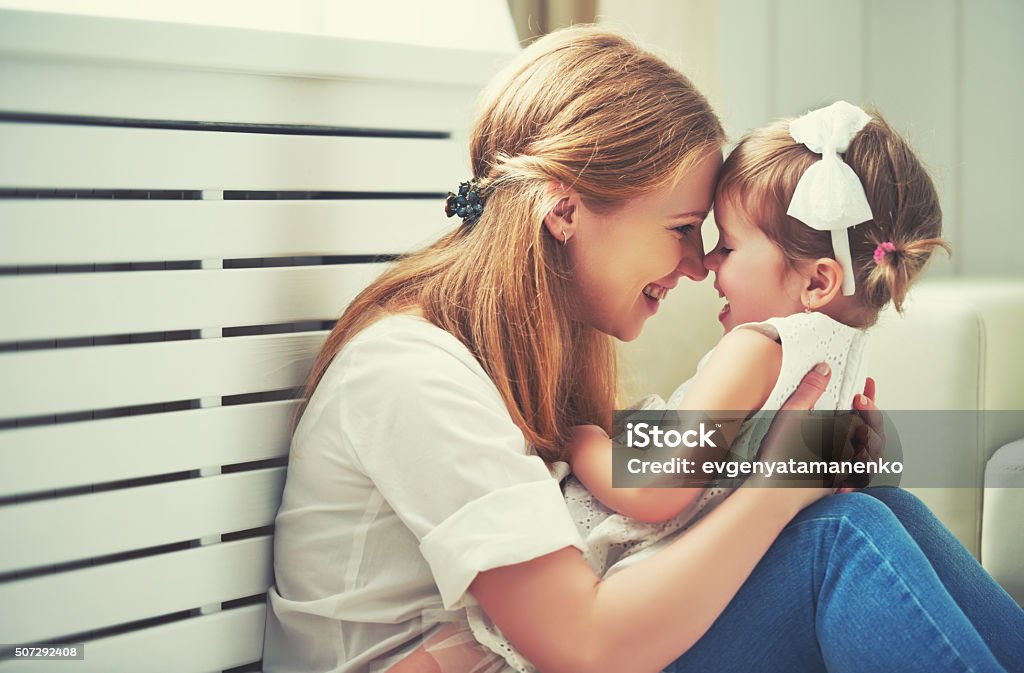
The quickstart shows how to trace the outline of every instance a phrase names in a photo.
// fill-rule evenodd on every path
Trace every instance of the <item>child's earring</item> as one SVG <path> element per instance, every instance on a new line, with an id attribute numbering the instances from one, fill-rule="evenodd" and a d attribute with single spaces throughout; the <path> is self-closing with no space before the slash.
<path id="1" fill-rule="evenodd" d="M 808 306 L 806 302 L 803 302 L 804 312 L 805 313 L 811 313 L 812 309 Z"/>

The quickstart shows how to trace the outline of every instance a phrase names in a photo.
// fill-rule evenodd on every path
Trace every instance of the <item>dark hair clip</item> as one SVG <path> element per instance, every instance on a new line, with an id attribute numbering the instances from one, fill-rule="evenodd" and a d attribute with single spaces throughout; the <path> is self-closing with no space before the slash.
<path id="1" fill-rule="evenodd" d="M 472 226 L 479 218 L 483 210 L 484 200 L 476 186 L 474 179 L 469 181 L 460 183 L 458 194 L 449 192 L 445 203 L 445 212 L 448 217 L 458 216 L 462 218 L 465 225 Z"/>

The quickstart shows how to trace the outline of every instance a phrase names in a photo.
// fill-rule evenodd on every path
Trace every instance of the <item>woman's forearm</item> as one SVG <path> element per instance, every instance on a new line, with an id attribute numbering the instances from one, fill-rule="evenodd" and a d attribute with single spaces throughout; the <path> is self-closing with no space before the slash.
<path id="1" fill-rule="evenodd" d="M 587 673 L 591 671 L 657 672 L 697 642 L 720 615 L 784 527 L 799 510 L 816 497 L 800 489 L 740 488 L 683 536 L 644 560 L 599 582 L 577 551 L 567 549 L 514 566 L 490 570 L 478 575 L 470 589 L 483 608 L 516 647 L 543 672 Z"/>
<path id="2" fill-rule="evenodd" d="M 659 671 L 698 641 L 724 610 L 785 526 L 804 505 L 789 489 L 741 488 L 685 534 L 650 557 L 613 575 L 599 585 L 595 595 L 588 630 L 595 636 L 591 643 L 593 661 L 604 662 L 607 670 Z"/>

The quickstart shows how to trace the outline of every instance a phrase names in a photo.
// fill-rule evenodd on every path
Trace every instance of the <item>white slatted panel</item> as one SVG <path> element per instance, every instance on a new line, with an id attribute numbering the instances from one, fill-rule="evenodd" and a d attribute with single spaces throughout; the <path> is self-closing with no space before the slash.
<path id="1" fill-rule="evenodd" d="M 324 266 L 257 269 L 167 271 L 54 274 L 0 277 L 0 315 L 5 316 L 0 328 L 0 341 L 21 341 L 79 336 L 167 331 L 215 326 L 261 325 L 337 318 L 344 307 L 386 267 L 380 264 L 353 264 Z"/>
<path id="2" fill-rule="evenodd" d="M 319 333 L 227 338 L 88 348 L 75 348 L 0 354 L 0 378 L 7 393 L 0 413 L 4 417 L 19 417 L 136 405 L 283 389 L 303 384 L 325 334 Z"/>
<path id="3" fill-rule="evenodd" d="M 326 257 L 397 255 L 421 247 L 451 228 L 439 198 L 469 174 L 466 132 L 476 91 L 507 56 L 313 36 L 0 10 L 0 209 L 0 629 L 4 642 L 35 642 L 79 634 L 88 641 L 85 661 L 33 661 L 32 670 L 209 672 L 250 664 L 261 659 L 265 607 L 251 606 L 214 613 L 224 601 L 261 595 L 272 580 L 269 537 L 224 543 L 221 535 L 272 525 L 282 489 L 294 401 L 257 402 L 259 394 L 224 405 L 224 397 L 290 389 L 304 383 L 325 332 L 225 337 L 223 329 L 329 321 L 386 265 Z M 198 261 L 197 270 L 88 270 L 93 265 L 160 264 Z M 198 330 L 200 339 L 90 346 L 90 337 L 176 338 Z M 163 404 L 199 400 L 198 408 L 153 413 Z M 142 624 L 187 612 L 204 614 L 157 626 Z M 99 202 L 93 190 L 139 190 Z M 195 548 L 154 553 L 156 546 L 199 542 Z M 0 662 L 0 671 L 20 671 L 24 662 Z M 256 260 L 245 268 L 222 268 L 236 259 Z M 242 464 L 246 470 L 218 475 L 222 466 Z M 238 199 L 223 199 L 225 191 L 247 192 Z M 287 192 L 319 192 L 315 200 Z"/>
<path id="4" fill-rule="evenodd" d="M 425 139 L 310 136 L 82 126 L 59 124 L 0 123 L 0 147 L 4 147 L 4 161 L 0 162 L 0 185 L 17 185 L 38 188 L 256 190 L 337 190 L 361 192 L 448 192 L 468 171 L 468 158 L 463 144 L 449 140 Z"/>
<path id="5" fill-rule="evenodd" d="M 0 497 L 174 473 L 208 466 L 229 465 L 287 456 L 290 424 L 297 402 L 281 401 L 265 403 L 192 410 L 23 428 L 0 432 Z"/>
<path id="6" fill-rule="evenodd" d="M 209 673 L 260 660 L 262 653 L 265 606 L 257 605 L 227 611 L 213 615 L 198 617 L 86 643 L 86 659 L 79 661 L 36 660 L 27 665 L 22 661 L 0 662 L 0 673 L 23 673 L 27 668 L 32 673 Z"/>
<path id="7" fill-rule="evenodd" d="M 0 538 L 5 542 L 0 557 L 0 572 L 8 572 L 196 539 L 205 536 L 266 526 L 272 522 L 278 507 L 284 476 L 282 467 L 178 481 L 159 484 L 8 506 L 0 519 Z"/>
<path id="8" fill-rule="evenodd" d="M 62 200 L 0 200 L 0 266 L 99 263 L 327 255 L 398 254 L 427 244 L 452 227 L 454 221 L 444 217 L 442 200 L 262 201 L 81 201 Z"/>
<path id="9" fill-rule="evenodd" d="M 70 63 L 4 57 L 4 67 L 0 69 L 0 107 L 29 113 L 50 114 L 67 113 L 107 117 L 188 121 L 203 120 L 255 124 L 292 124 L 362 128 L 390 128 L 433 132 L 466 127 L 478 86 L 464 82 L 442 87 L 432 82 L 400 82 L 357 79 L 315 79 L 292 76 L 169 69 L 143 69 L 136 64 L 117 67 L 109 63 L 97 64 L 82 60 Z M 450 70 L 457 74 L 474 65 L 463 56 Z M 61 88 L 37 85 L 60 78 Z M 259 101 L 259 105 L 240 105 L 238 101 Z M 437 67 L 437 76 L 448 72 L 442 67 Z"/>
<path id="10" fill-rule="evenodd" d="M 309 78 L 350 79 L 429 84 L 445 88 L 478 88 L 510 57 L 508 53 L 429 47 L 391 42 L 378 42 L 321 35 L 181 24 L 169 22 L 5 10 L 0 21 L 0 46 L 23 57 L 44 55 L 69 63 L 92 62 L 149 66 L 171 67 L 188 71 L 216 71 L 235 74 L 255 73 Z"/>
<path id="11" fill-rule="evenodd" d="M 26 580 L 15 584 L 0 585 L 0 631 L 7 642 L 31 643 L 169 614 L 266 592 L 273 580 L 271 565 L 271 537 L 259 538 L 224 543 Z M 66 609 L 71 601 L 78 609 Z"/>

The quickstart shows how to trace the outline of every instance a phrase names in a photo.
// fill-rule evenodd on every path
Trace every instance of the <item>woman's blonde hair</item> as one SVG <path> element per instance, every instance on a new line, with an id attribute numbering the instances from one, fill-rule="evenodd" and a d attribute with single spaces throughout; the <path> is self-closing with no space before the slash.
<path id="1" fill-rule="evenodd" d="M 897 310 L 901 312 L 906 293 L 936 248 L 952 249 L 941 236 L 942 220 L 938 196 L 930 176 L 905 140 L 875 111 L 868 111 L 872 119 L 851 141 L 843 159 L 860 178 L 874 218 L 848 230 L 856 287 L 856 294 L 864 314 L 856 326 L 867 327 L 875 322 L 880 310 L 891 300 Z M 733 200 L 785 254 L 790 263 L 834 256 L 829 232 L 812 229 L 786 213 L 800 177 L 820 156 L 792 138 L 787 119 L 750 132 L 744 137 L 723 164 L 715 197 Z M 884 242 L 891 242 L 894 249 L 876 263 L 873 256 L 877 247 Z"/>
<path id="2" fill-rule="evenodd" d="M 725 134 L 706 100 L 683 75 L 628 40 L 596 27 L 575 27 L 547 35 L 531 45 L 484 91 L 470 141 L 472 173 L 486 204 L 480 219 L 471 225 L 466 223 L 423 250 L 404 256 L 353 300 L 330 334 L 315 363 L 305 392 L 308 399 L 338 351 L 352 336 L 386 313 L 418 306 L 428 321 L 454 335 L 470 350 L 497 387 L 512 418 L 539 455 L 549 461 L 561 459 L 571 425 L 595 423 L 609 429 L 616 390 L 615 351 L 610 337 L 572 319 L 572 275 L 562 244 L 546 233 L 541 221 L 559 200 L 553 183 L 571 187 L 593 209 L 607 210 L 677 179 L 709 149 L 721 147 Z"/>

